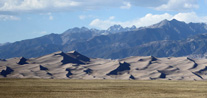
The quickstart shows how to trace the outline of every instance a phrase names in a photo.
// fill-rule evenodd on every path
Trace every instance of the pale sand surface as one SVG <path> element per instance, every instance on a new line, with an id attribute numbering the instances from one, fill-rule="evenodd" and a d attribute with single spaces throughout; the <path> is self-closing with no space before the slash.
<path id="1" fill-rule="evenodd" d="M 89 58 L 82 55 L 75 51 L 72 51 L 67 53 L 61 52 L 57 52 L 37 58 L 26 59 L 22 57 L 3 60 L 0 60 L 0 78 L 41 78 L 64 79 L 118 79 L 131 80 L 129 79 L 140 80 L 157 80 L 155 79 L 163 80 L 207 80 L 207 59 L 190 59 L 186 57 L 177 57 L 161 58 L 157 58 L 152 56 L 138 57 L 129 57 L 124 59 L 118 60 L 114 60 L 95 58 Z"/>

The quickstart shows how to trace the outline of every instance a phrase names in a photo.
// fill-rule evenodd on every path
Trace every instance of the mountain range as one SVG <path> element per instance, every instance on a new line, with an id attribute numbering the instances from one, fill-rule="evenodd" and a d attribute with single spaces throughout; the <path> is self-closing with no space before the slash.
<path id="1" fill-rule="evenodd" d="M 66 52 L 73 50 L 79 51 L 80 53 L 89 57 L 98 58 L 103 58 L 118 59 L 127 57 L 132 56 L 150 56 L 150 55 L 158 57 L 171 57 L 188 56 L 193 58 L 196 57 L 205 57 L 207 53 L 207 49 L 206 45 L 207 41 L 207 24 L 203 23 L 187 23 L 173 19 L 174 20 L 168 21 L 170 20 L 164 20 L 156 24 L 147 27 L 143 27 L 137 28 L 135 26 L 124 28 L 120 25 L 115 25 L 106 30 L 89 29 L 84 27 L 80 28 L 74 28 L 67 30 L 61 34 L 54 34 L 54 33 L 37 38 L 24 40 L 6 44 L 0 46 L 0 58 L 5 59 L 15 57 L 27 57 L 25 58 L 37 57 L 52 53 L 57 51 L 61 51 Z"/>
<path id="2" fill-rule="evenodd" d="M 136 56 L 130 57 L 123 59 L 115 60 L 96 58 L 90 58 L 81 54 L 76 51 L 71 51 L 67 53 L 61 51 L 55 52 L 50 54 L 35 58 L 31 58 L 27 59 L 28 58 L 21 57 L 6 59 L 0 59 L 0 78 L 32 78 L 55 79 L 113 79 L 136 80 L 207 80 L 207 63 L 206 59 L 192 59 L 185 57 L 176 57 L 158 58 L 151 56 Z"/>

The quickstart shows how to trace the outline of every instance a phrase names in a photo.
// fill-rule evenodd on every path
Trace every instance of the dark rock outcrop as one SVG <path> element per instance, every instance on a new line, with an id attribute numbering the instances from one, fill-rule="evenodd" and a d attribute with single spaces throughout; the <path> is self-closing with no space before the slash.
<path id="1" fill-rule="evenodd" d="M 8 77 L 6 76 L 14 71 L 14 70 L 9 67 L 6 67 L 6 69 L 1 71 L 0 74 L 1 75 L 5 77 Z"/>
<path id="2" fill-rule="evenodd" d="M 40 68 L 40 70 L 47 70 L 49 69 L 41 65 L 39 66 Z"/>
<path id="3" fill-rule="evenodd" d="M 17 64 L 21 65 L 28 64 L 26 61 L 27 61 L 27 59 L 23 57 L 22 56 Z"/>
<path id="4" fill-rule="evenodd" d="M 114 70 L 107 74 L 108 75 L 122 75 L 122 74 L 127 72 L 128 73 L 130 69 L 130 64 L 129 64 L 125 62 L 121 63 L 123 62 L 119 62 L 119 66 Z"/>

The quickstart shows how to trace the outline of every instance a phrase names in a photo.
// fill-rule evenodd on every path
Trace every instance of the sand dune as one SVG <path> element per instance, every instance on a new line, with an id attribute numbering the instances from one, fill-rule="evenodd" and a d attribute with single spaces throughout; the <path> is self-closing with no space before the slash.
<path id="1" fill-rule="evenodd" d="M 4 59 L 0 59 L 0 78 L 43 78 L 66 79 L 122 79 L 145 80 L 154 80 L 158 79 L 167 80 L 207 80 L 207 59 L 192 59 L 185 57 L 177 57 L 161 58 L 157 58 L 152 56 L 138 57 L 140 56 L 130 57 L 119 60 L 114 60 L 95 58 L 89 58 L 81 54 L 76 51 L 72 51 L 67 53 L 60 51 L 51 54 L 36 58 L 27 59 L 23 57 L 18 58 Z"/>

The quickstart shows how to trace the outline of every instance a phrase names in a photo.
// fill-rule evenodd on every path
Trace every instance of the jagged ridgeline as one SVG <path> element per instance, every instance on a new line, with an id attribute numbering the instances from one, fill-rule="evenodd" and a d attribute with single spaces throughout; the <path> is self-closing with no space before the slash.
<path id="1" fill-rule="evenodd" d="M 0 58 L 3 59 L 15 57 L 22 57 L 22 56 L 26 58 L 37 57 L 52 53 L 58 51 L 62 51 L 66 52 L 76 50 L 85 55 L 89 57 L 100 58 L 105 58 L 118 59 L 127 57 L 132 56 L 148 56 L 152 55 L 158 57 L 166 57 L 173 56 L 177 57 L 181 56 L 204 57 L 207 53 L 207 48 L 206 50 L 207 42 L 207 25 L 203 23 L 188 23 L 188 24 L 184 22 L 178 21 L 174 19 L 170 21 L 164 20 L 156 24 L 146 27 L 136 28 L 134 25 L 130 28 L 124 28 L 119 25 L 115 25 L 106 30 L 89 29 L 84 27 L 82 28 L 76 28 L 70 29 L 61 34 L 51 34 L 43 36 L 38 38 L 25 40 L 7 44 L 0 46 Z"/>
<path id="2" fill-rule="evenodd" d="M 207 60 L 203 59 L 196 60 L 185 57 L 177 57 L 159 58 L 152 56 L 136 56 L 118 60 L 114 60 L 97 58 L 90 58 L 85 56 L 81 54 L 76 51 L 72 51 L 67 53 L 60 51 L 54 53 L 35 58 L 27 58 L 21 57 L 17 58 L 3 59 L 0 60 L 0 78 L 40 78 L 63 79 L 123 79 L 127 80 L 131 79 L 136 80 L 155 80 L 159 79 L 166 80 L 207 80 Z"/>

